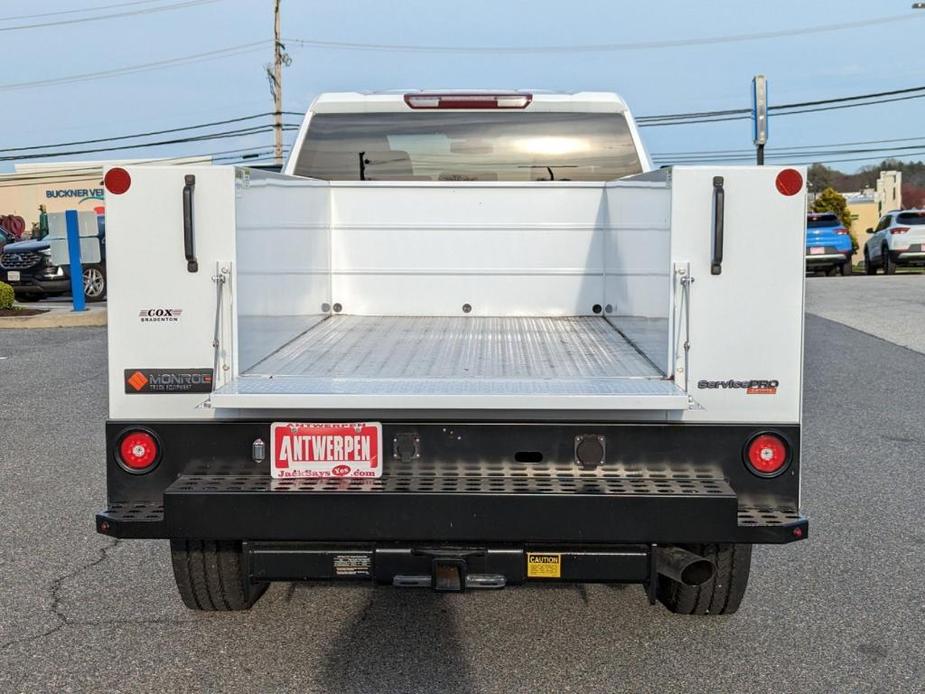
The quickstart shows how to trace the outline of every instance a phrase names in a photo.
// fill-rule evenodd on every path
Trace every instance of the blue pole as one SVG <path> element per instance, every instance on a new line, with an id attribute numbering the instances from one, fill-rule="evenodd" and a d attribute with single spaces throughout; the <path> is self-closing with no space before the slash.
<path id="1" fill-rule="evenodd" d="M 78 214 L 76 210 L 67 210 L 65 214 L 71 287 L 73 311 L 86 311 L 83 281 L 83 276 L 80 247 Z"/>

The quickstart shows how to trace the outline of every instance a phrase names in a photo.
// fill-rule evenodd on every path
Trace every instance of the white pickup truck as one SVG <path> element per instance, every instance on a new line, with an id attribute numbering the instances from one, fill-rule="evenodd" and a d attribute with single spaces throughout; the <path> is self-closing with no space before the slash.
<path id="1" fill-rule="evenodd" d="M 185 605 L 200 610 L 246 610 L 272 581 L 356 581 L 454 591 L 556 581 L 637 583 L 674 613 L 732 614 L 745 594 L 753 544 L 791 542 L 808 536 L 799 497 L 805 206 L 804 171 L 777 167 L 677 167 L 653 170 L 629 110 L 616 94 L 514 92 L 330 93 L 314 100 L 282 175 L 236 167 L 126 167 L 106 171 L 109 278 L 108 508 L 97 516 L 98 532 L 121 538 L 169 538 L 176 581 Z"/>

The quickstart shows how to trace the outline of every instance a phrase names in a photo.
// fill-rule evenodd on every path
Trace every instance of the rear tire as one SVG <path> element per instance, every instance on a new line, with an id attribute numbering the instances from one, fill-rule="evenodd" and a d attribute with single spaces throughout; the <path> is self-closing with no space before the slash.
<path id="1" fill-rule="evenodd" d="M 884 248 L 881 252 L 882 265 L 884 274 L 889 275 L 895 274 L 896 270 L 896 265 L 890 256 L 888 248 Z"/>
<path id="2" fill-rule="evenodd" d="M 839 272 L 841 276 L 849 276 L 853 274 L 852 258 L 850 256 L 839 268 Z"/>
<path id="3" fill-rule="evenodd" d="M 189 609 L 205 611 L 236 611 L 249 609 L 264 592 L 269 584 L 252 582 L 246 572 L 240 542 L 224 541 L 171 540 L 171 556 L 175 580 L 183 602 Z"/>
<path id="4" fill-rule="evenodd" d="M 865 274 L 870 275 L 876 274 L 876 267 L 873 266 L 869 256 L 868 252 L 865 248 L 864 254 L 864 258 Z"/>
<path id="5" fill-rule="evenodd" d="M 707 545 L 685 545 L 684 548 L 714 562 L 716 569 L 713 578 L 699 586 L 686 586 L 660 575 L 658 579 L 657 594 L 658 600 L 670 611 L 677 614 L 696 615 L 715 615 L 732 614 L 737 611 L 746 592 L 750 569 L 752 544 L 709 544 Z"/>

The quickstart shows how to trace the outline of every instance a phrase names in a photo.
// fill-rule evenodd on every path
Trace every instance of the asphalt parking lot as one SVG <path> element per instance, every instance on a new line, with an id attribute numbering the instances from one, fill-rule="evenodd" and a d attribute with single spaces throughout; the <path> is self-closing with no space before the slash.
<path id="1" fill-rule="evenodd" d="M 0 686 L 0 691 L 402 691 L 508 692 L 512 691 L 879 692 L 925 690 L 925 497 L 921 471 L 925 458 L 925 276 L 808 279 L 807 290 L 803 505 L 812 522 L 809 542 L 756 549 L 749 592 L 738 615 L 707 619 L 672 616 L 660 607 L 648 607 L 640 587 L 534 587 L 459 595 L 385 589 L 278 584 L 249 613 L 209 615 L 186 611 L 174 590 L 166 542 L 113 540 L 94 534 L 93 514 L 105 505 L 103 422 L 106 416 L 105 328 L 0 331 Z"/>

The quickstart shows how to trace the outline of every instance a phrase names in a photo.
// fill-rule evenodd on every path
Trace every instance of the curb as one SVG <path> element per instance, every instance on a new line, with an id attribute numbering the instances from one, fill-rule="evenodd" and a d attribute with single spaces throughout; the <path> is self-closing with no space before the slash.
<path id="1" fill-rule="evenodd" d="M 54 310 L 39 315 L 20 317 L 6 317 L 0 318 L 0 329 L 36 329 L 74 327 L 101 327 L 107 325 L 107 313 L 105 308 L 97 310 L 89 310 L 79 313 Z"/>

